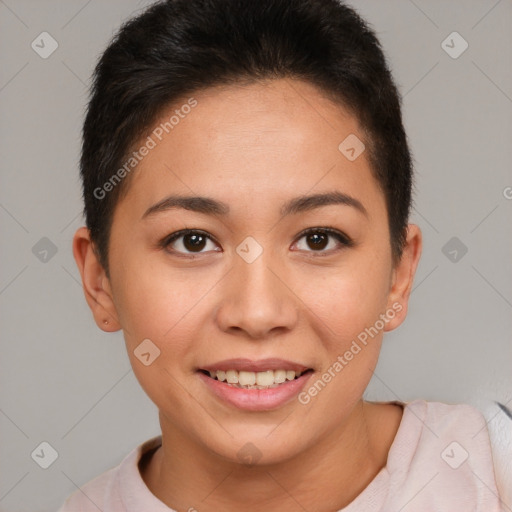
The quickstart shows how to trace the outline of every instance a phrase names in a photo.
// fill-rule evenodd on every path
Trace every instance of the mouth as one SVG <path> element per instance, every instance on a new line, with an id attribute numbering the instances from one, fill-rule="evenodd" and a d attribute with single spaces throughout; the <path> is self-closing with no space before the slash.
<path id="1" fill-rule="evenodd" d="M 210 370 L 200 369 L 199 372 L 214 380 L 224 383 L 229 386 L 234 388 L 254 390 L 271 389 L 276 388 L 285 383 L 298 379 L 303 375 L 314 371 L 310 368 L 305 370 L 287 370 L 283 369 L 271 370 L 272 369 L 256 372 L 231 369 L 226 371 L 222 370 Z"/>
<path id="2" fill-rule="evenodd" d="M 246 359 L 233 359 L 206 366 L 197 369 L 197 374 L 210 392 L 223 403 L 247 411 L 266 411 L 278 408 L 292 401 L 302 390 L 313 373 L 314 369 L 301 364 L 294 363 L 280 359 L 267 359 L 259 361 L 253 361 Z"/>

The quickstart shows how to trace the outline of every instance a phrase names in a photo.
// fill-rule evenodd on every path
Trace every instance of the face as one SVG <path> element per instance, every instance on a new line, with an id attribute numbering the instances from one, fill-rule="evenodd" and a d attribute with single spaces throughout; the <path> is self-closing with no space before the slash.
<path id="1" fill-rule="evenodd" d="M 358 404 L 376 366 L 383 331 L 395 328 L 405 317 L 409 272 L 393 266 L 385 198 L 371 172 L 365 150 L 354 160 L 351 149 L 339 151 L 340 142 L 354 135 L 364 142 L 364 135 L 356 119 L 340 106 L 327 100 L 313 85 L 297 81 L 279 80 L 270 83 L 212 88 L 193 95 L 198 104 L 159 140 L 133 171 L 126 194 L 116 206 L 111 233 L 109 255 L 110 279 L 101 278 L 103 310 L 109 311 L 123 329 L 130 361 L 141 385 L 159 409 L 163 433 L 179 432 L 203 449 L 236 462 L 242 448 L 250 441 L 268 463 L 284 460 L 307 449 L 343 424 Z M 261 383 L 262 389 L 239 389 L 234 381 L 238 378 L 248 385 Z M 177 107 L 171 107 L 156 124 L 168 120 Z M 215 380 L 225 372 L 232 385 Z"/>

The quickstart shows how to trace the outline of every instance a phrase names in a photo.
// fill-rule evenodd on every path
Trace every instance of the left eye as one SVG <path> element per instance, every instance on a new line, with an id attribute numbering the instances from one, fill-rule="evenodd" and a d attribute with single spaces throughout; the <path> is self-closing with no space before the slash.
<path id="1" fill-rule="evenodd" d="M 302 239 L 305 239 L 306 248 L 300 246 L 299 249 L 308 251 L 307 246 L 314 252 L 327 252 L 338 249 L 342 246 L 351 246 L 352 244 L 351 240 L 346 236 L 336 230 L 324 228 L 312 228 L 302 233 L 297 244 L 297 246 Z M 337 243 L 332 241 L 333 238 L 337 240 Z"/>

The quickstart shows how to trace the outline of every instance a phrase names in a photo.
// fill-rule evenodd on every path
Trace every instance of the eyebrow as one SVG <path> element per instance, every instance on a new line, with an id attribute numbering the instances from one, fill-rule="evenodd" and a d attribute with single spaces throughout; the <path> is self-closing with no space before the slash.
<path id="1" fill-rule="evenodd" d="M 343 205 L 353 207 L 368 218 L 368 213 L 362 203 L 357 199 L 339 191 L 301 196 L 291 199 L 283 205 L 280 210 L 281 217 L 304 212 L 330 205 Z M 171 209 L 180 208 L 208 215 L 225 215 L 229 214 L 230 208 L 227 204 L 208 197 L 196 196 L 171 195 L 158 202 L 146 210 L 142 217 L 143 219 L 158 213 L 167 211 Z"/>

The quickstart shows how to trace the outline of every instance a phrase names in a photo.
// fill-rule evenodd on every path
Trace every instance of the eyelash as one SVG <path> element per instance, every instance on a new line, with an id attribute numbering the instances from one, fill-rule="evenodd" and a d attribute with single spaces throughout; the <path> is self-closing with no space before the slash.
<path id="1" fill-rule="evenodd" d="M 354 242 L 345 234 L 331 227 L 318 227 L 316 228 L 309 228 L 301 232 L 297 237 L 297 241 L 310 234 L 324 234 L 335 238 L 342 246 L 327 251 L 321 250 L 317 251 L 311 250 L 305 252 L 310 252 L 315 254 L 315 256 L 326 256 L 345 248 L 354 246 Z M 183 229 L 165 237 L 159 244 L 160 247 L 168 251 L 181 257 L 189 257 L 193 258 L 197 255 L 205 254 L 202 252 L 193 253 L 195 252 L 184 253 L 177 251 L 168 248 L 173 242 L 186 235 L 195 234 L 202 236 L 210 240 L 219 245 L 213 237 L 206 232 L 198 229 Z"/>

